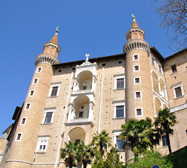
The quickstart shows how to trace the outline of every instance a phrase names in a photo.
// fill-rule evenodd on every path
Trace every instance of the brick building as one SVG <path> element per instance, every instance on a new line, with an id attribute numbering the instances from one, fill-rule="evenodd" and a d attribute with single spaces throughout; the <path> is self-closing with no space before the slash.
<path id="1" fill-rule="evenodd" d="M 120 158 L 124 161 L 131 156 L 122 149 L 122 141 L 118 138 L 121 126 L 130 118 L 142 119 L 147 117 L 154 118 L 159 110 L 168 107 L 177 117 L 178 124 L 174 126 L 174 135 L 171 136 L 171 145 L 173 152 L 185 146 L 187 141 L 187 124 L 185 120 L 187 116 L 187 49 L 181 51 L 165 58 L 157 51 L 155 47 L 150 47 L 148 43 L 144 41 L 145 33 L 138 25 L 134 18 L 131 27 L 126 33 L 127 43 L 124 45 L 122 54 L 89 59 L 88 53 L 85 60 L 64 63 L 60 63 L 57 57 L 61 49 L 58 43 L 58 29 L 50 42 L 44 44 L 43 53 L 37 56 L 35 62 L 36 68 L 23 106 L 16 108 L 13 118 L 15 121 L 9 134 L 6 149 L 2 146 L 2 157 L 1 167 L 10 168 L 22 167 L 27 168 L 60 168 L 65 167 L 64 161 L 60 157 L 60 148 L 64 147 L 64 142 L 70 141 L 73 142 L 82 140 L 87 144 L 91 142 L 92 134 L 98 131 L 106 130 L 112 138 L 113 144 L 117 146 L 120 150 Z M 162 153 L 168 153 L 167 143 L 164 135 L 158 148 Z M 2 143 L 5 144 L 5 135 Z"/>

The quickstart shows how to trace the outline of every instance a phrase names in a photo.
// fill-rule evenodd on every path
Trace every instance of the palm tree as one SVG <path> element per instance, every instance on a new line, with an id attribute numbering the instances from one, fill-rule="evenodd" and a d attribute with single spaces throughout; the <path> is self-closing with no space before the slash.
<path id="1" fill-rule="evenodd" d="M 111 151 L 107 153 L 107 157 L 105 161 L 104 162 L 104 167 L 107 168 L 115 168 L 113 167 L 118 168 L 122 168 L 123 166 L 123 164 L 120 160 L 119 154 L 119 150 L 115 148 L 117 147 L 116 146 L 114 147 L 113 147 L 109 150 Z"/>
<path id="2" fill-rule="evenodd" d="M 150 118 L 146 118 L 146 120 L 141 119 L 143 120 L 129 119 L 125 124 L 121 126 L 122 130 L 120 131 L 122 131 L 119 137 L 120 139 L 124 141 L 124 143 L 123 147 L 126 148 L 130 148 L 133 152 L 135 156 L 134 158 L 136 162 L 136 158 L 137 158 L 139 153 L 140 153 L 144 150 L 148 148 L 146 147 L 152 146 L 152 144 L 150 138 L 149 139 L 151 132 L 152 134 L 152 125 L 153 127 L 152 121 Z"/>
<path id="3" fill-rule="evenodd" d="M 60 156 L 61 154 L 61 158 L 65 159 L 65 162 L 69 163 L 69 168 L 72 168 L 73 165 L 78 163 L 78 159 L 77 155 L 78 151 L 78 146 L 77 148 L 78 143 L 71 143 L 70 140 L 67 144 L 65 141 L 65 148 L 62 148 L 61 151 Z"/>
<path id="4" fill-rule="evenodd" d="M 173 129 L 170 127 L 172 127 L 177 123 L 176 119 L 176 115 L 175 117 L 174 113 L 170 113 L 169 109 L 165 108 L 166 109 L 161 110 L 158 112 L 158 116 L 155 119 L 155 123 L 154 121 L 155 126 L 159 131 L 160 135 L 164 135 L 164 134 L 166 135 L 166 139 L 168 144 L 168 148 L 171 155 L 172 152 L 170 142 L 169 134 L 173 134 Z"/>
<path id="5" fill-rule="evenodd" d="M 107 147 L 107 146 L 111 146 L 111 137 L 109 137 L 109 135 L 104 129 L 101 133 L 95 132 L 97 133 L 93 133 L 95 134 L 93 135 L 91 144 L 95 146 L 97 148 L 98 148 L 101 154 L 102 157 L 104 153 L 104 148 L 106 151 Z"/>
<path id="6" fill-rule="evenodd" d="M 81 142 L 78 146 L 78 151 L 77 155 L 78 155 L 79 162 L 82 162 L 83 166 L 83 168 L 86 168 L 87 166 L 87 164 L 91 164 L 91 161 L 93 160 L 91 160 L 94 156 L 94 152 L 92 147 L 91 149 L 91 145 L 85 145 L 83 141 L 81 141 Z"/>

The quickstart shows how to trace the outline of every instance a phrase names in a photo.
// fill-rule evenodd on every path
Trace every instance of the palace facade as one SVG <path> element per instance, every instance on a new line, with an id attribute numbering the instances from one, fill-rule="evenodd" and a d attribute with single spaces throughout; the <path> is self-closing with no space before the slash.
<path id="1" fill-rule="evenodd" d="M 160 109 L 169 108 L 177 117 L 178 124 L 174 125 L 174 133 L 171 137 L 171 147 L 173 152 L 185 146 L 187 141 L 187 48 L 166 58 L 161 55 L 155 47 L 150 47 L 148 43 L 144 40 L 145 36 L 145 32 L 138 25 L 134 18 L 131 27 L 126 34 L 127 41 L 123 48 L 123 53 L 116 55 L 89 59 L 89 54 L 86 55 L 86 60 L 81 60 L 64 63 L 60 63 L 58 59 L 58 55 L 61 49 L 58 43 L 58 30 L 50 41 L 45 43 L 43 49 L 43 53 L 37 56 L 35 62 L 36 67 L 26 98 L 22 107 L 17 107 L 13 115 L 14 124 L 6 130 L 0 138 L 0 149 L 1 167 L 6 168 L 62 168 L 66 167 L 64 161 L 60 157 L 60 149 L 64 147 L 64 142 L 70 141 L 73 142 L 82 140 L 87 144 L 91 142 L 93 133 L 100 132 L 105 129 L 112 138 L 113 144 L 117 146 L 120 151 L 120 157 L 123 161 L 131 157 L 129 153 L 122 149 L 122 142 L 119 137 L 121 126 L 130 118 L 143 119 L 147 117 L 154 119 Z M 164 154 L 168 153 L 166 137 L 164 135 L 158 149 Z"/>

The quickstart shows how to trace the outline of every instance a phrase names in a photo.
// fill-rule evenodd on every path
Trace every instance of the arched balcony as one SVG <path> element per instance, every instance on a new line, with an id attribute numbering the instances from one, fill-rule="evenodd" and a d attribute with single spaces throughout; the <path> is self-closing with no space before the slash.
<path id="1" fill-rule="evenodd" d="M 73 122 L 83 122 L 92 121 L 93 117 L 93 101 L 90 101 L 90 98 L 88 96 L 84 95 L 80 95 L 78 96 L 73 100 L 71 101 L 74 103 L 70 103 L 69 106 L 68 122 L 70 123 Z"/>
<path id="2" fill-rule="evenodd" d="M 73 88 L 73 92 L 71 95 L 71 100 L 69 105 L 68 122 L 66 125 L 86 125 L 91 124 L 92 127 L 93 125 L 93 121 L 92 123 L 93 115 L 94 98 L 95 94 L 94 93 L 95 87 L 97 70 L 98 68 L 96 63 L 93 63 L 89 62 L 88 58 L 89 54 L 86 54 L 86 60 L 81 65 L 77 65 L 74 80 Z"/>
<path id="3" fill-rule="evenodd" d="M 76 128 L 75 128 L 69 132 L 68 139 L 68 141 L 71 141 L 73 143 L 83 141 L 85 144 L 85 132 L 82 128 L 78 127 Z"/>
<path id="4" fill-rule="evenodd" d="M 77 75 L 78 76 L 74 78 L 74 85 L 73 92 L 74 94 L 78 93 L 93 92 L 95 87 L 95 77 L 92 73 L 91 71 L 86 70 L 81 72 Z"/>

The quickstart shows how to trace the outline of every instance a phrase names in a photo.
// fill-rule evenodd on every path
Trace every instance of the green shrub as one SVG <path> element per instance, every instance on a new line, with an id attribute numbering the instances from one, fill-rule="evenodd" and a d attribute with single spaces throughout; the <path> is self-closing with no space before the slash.
<path id="1" fill-rule="evenodd" d="M 142 157 L 137 158 L 138 161 L 133 163 L 127 164 L 127 168 L 152 168 L 154 166 L 158 166 L 160 168 L 173 168 L 173 166 L 171 162 L 165 157 L 161 157 L 161 154 L 159 152 L 155 151 L 146 151 L 142 153 Z"/>

